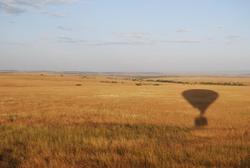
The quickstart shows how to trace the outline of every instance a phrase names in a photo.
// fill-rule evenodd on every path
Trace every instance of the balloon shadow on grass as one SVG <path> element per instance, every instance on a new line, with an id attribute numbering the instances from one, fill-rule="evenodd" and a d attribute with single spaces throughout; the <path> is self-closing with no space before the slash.
<path id="1" fill-rule="evenodd" d="M 206 111 L 211 104 L 219 97 L 219 94 L 216 92 L 211 90 L 199 89 L 190 89 L 192 90 L 187 90 L 182 93 L 183 97 L 195 108 L 196 108 L 200 111 L 200 115 L 196 118 L 195 119 L 194 123 L 196 127 L 199 127 L 208 125 L 208 122 L 206 117 L 204 116 Z"/>

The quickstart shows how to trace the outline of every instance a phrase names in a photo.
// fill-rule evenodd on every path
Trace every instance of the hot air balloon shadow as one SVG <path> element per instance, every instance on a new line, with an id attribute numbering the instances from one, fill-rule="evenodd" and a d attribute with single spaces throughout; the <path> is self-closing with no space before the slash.
<path id="1" fill-rule="evenodd" d="M 204 115 L 209 106 L 219 97 L 219 94 L 216 92 L 211 90 L 197 89 L 190 89 L 192 90 L 187 90 L 182 93 L 183 97 L 195 108 L 196 108 L 200 111 L 200 115 L 197 118 L 196 117 L 194 122 L 195 126 L 199 127 L 208 125 L 208 123 L 207 119 Z"/>

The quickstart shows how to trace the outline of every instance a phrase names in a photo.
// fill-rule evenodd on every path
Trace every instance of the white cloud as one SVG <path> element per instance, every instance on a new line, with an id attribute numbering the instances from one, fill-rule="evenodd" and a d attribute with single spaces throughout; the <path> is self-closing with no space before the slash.
<path id="1" fill-rule="evenodd" d="M 12 20 L 8 22 L 11 24 L 15 24 L 17 22 Z"/>
<path id="2" fill-rule="evenodd" d="M 27 43 L 19 42 L 10 42 L 6 41 L 4 42 L 0 42 L 1 45 L 5 45 L 16 46 L 25 46 L 26 44 Z"/>
<path id="3" fill-rule="evenodd" d="M 225 37 L 226 39 L 231 40 L 239 39 L 241 37 L 238 35 L 229 35 Z"/>
<path id="4" fill-rule="evenodd" d="M 19 14 L 25 12 L 25 9 L 19 8 L 19 7 L 12 4 L 13 3 L 4 2 L 6 1 L 1 1 L 0 4 L 0 11 L 2 10 L 7 13 L 12 14 Z"/>
<path id="5" fill-rule="evenodd" d="M 216 28 L 219 29 L 224 29 L 224 26 L 222 25 L 217 25 Z"/>
<path id="6" fill-rule="evenodd" d="M 191 32 L 191 30 L 189 29 L 183 28 L 178 29 L 176 32 L 181 33 Z"/>
<path id="7" fill-rule="evenodd" d="M 62 35 L 57 37 L 57 41 L 61 43 L 65 43 L 78 44 L 89 46 L 102 46 L 119 45 L 151 45 L 164 44 L 171 43 L 182 44 L 180 43 L 187 44 L 200 43 L 200 41 L 198 40 L 187 40 L 189 39 L 183 40 L 124 40 L 98 41 L 88 41 L 79 39 L 75 39 L 67 36 Z"/>
<path id="8" fill-rule="evenodd" d="M 57 37 L 57 41 L 61 43 L 85 43 L 88 42 L 84 40 L 74 39 L 74 38 L 62 35 Z"/>
<path id="9" fill-rule="evenodd" d="M 199 43 L 202 41 L 198 40 L 194 40 L 188 39 L 184 39 L 182 40 L 169 40 L 161 41 L 161 43 L 185 43 L 183 44 L 187 43 L 185 44 Z"/>
<path id="10" fill-rule="evenodd" d="M 64 31 L 73 31 L 71 30 L 73 29 L 69 28 L 62 26 L 58 26 L 57 28 Z"/>
<path id="11" fill-rule="evenodd" d="M 72 3 L 78 0 L 0 0 L 0 10 L 2 10 L 7 13 L 12 14 L 19 14 L 24 12 L 30 9 L 30 8 L 34 8 L 38 9 L 49 5 L 68 4 Z"/>
<path id="12" fill-rule="evenodd" d="M 239 41 L 241 37 L 238 35 L 229 35 L 225 37 L 226 41 L 226 44 L 232 44 L 236 42 L 240 42 Z"/>
<path id="13" fill-rule="evenodd" d="M 114 33 L 117 37 L 121 38 L 125 39 L 123 38 L 128 39 L 144 39 L 149 38 L 150 34 L 151 33 L 141 32 L 134 32 L 130 33 Z"/>
<path id="14" fill-rule="evenodd" d="M 94 46 L 102 46 L 117 45 L 151 45 L 155 43 L 151 42 L 147 42 L 135 41 L 134 42 L 130 41 L 109 41 L 111 42 L 106 41 L 108 42 L 101 42 L 87 43 L 87 45 Z"/>
<path id="15" fill-rule="evenodd" d="M 65 17 L 66 15 L 66 14 L 58 12 L 42 11 L 44 12 L 41 12 L 41 14 L 44 14 L 49 16 L 60 17 Z"/>

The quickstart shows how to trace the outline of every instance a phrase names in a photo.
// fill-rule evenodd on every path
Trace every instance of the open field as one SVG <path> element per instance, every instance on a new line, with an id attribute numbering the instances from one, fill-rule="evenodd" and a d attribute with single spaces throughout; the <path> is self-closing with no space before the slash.
<path id="1" fill-rule="evenodd" d="M 110 167 L 114 168 L 121 167 L 153 167 L 157 168 L 172 167 L 250 167 L 250 78 L 244 77 L 187 77 L 153 78 L 138 80 L 133 77 L 90 75 L 83 76 L 79 75 L 41 74 L 14 74 L 2 73 L 0 79 L 0 168 L 12 168 L 19 167 L 26 168 L 41 167 L 62 168 L 95 167 Z M 197 128 L 194 124 L 195 117 L 199 116 L 199 111 L 190 105 L 182 96 L 183 91 L 190 89 L 207 89 L 218 93 L 218 98 L 208 109 L 205 114 L 209 125 Z M 161 79 L 174 81 L 203 82 L 240 82 L 245 86 L 234 86 L 166 83 L 151 81 L 156 79 Z"/>

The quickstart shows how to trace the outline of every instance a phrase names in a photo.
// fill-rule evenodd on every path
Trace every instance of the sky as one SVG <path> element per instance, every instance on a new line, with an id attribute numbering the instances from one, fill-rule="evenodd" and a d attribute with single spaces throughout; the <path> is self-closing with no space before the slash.
<path id="1" fill-rule="evenodd" d="M 0 0 L 0 70 L 39 71 L 81 71 L 104 72 L 133 72 L 192 73 L 210 73 L 250 71 L 250 0 L 245 0 Z"/>

